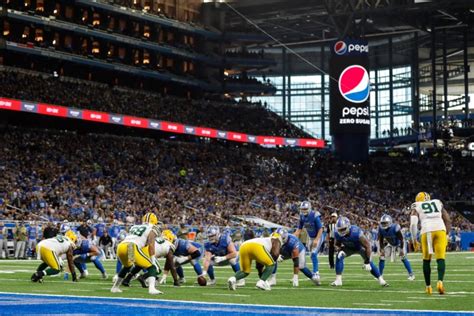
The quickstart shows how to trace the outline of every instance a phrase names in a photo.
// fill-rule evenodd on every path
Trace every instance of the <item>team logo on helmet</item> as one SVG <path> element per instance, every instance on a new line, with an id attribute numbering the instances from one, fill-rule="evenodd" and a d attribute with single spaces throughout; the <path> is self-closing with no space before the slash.
<path id="1" fill-rule="evenodd" d="M 340 94 L 348 101 L 354 103 L 361 103 L 365 102 L 368 98 L 370 94 L 370 88 L 369 75 L 366 69 L 359 65 L 352 65 L 344 69 L 339 78 L 338 83 Z"/>
<path id="2" fill-rule="evenodd" d="M 347 44 L 343 41 L 339 41 L 335 43 L 334 48 L 334 52 L 338 55 L 344 55 L 347 51 Z"/>

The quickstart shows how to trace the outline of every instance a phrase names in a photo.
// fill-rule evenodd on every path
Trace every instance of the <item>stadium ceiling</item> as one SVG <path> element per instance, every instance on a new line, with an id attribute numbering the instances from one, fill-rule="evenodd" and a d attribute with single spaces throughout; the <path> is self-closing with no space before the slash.
<path id="1" fill-rule="evenodd" d="M 257 31 L 255 27 L 249 24 L 241 15 L 243 15 L 279 41 L 289 46 L 297 46 L 311 45 L 348 36 L 383 37 L 418 31 L 421 36 L 425 35 L 429 37 L 432 29 L 457 29 L 467 26 L 471 29 L 469 33 L 470 41 L 474 41 L 474 0 L 468 0 L 301 0 L 230 0 L 227 7 L 226 28 L 234 30 L 244 29 Z M 454 46 L 458 46 L 460 38 L 450 36 L 450 41 Z M 269 38 L 268 45 L 279 46 L 276 42 Z M 425 41 L 423 45 L 430 46 L 429 41 Z"/>

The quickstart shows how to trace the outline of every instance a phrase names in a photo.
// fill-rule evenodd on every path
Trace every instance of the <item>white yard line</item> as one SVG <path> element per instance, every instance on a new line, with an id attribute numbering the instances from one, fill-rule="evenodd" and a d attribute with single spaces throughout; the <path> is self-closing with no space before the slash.
<path id="1" fill-rule="evenodd" d="M 250 297 L 250 295 L 238 294 L 233 294 L 217 293 L 204 293 L 201 295 L 208 296 L 228 296 L 235 297 L 233 296 L 242 297 Z"/>

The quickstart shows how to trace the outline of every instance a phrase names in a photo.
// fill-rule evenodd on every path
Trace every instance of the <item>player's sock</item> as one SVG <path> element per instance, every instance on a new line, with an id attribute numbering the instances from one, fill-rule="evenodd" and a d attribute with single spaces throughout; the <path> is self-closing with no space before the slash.
<path id="1" fill-rule="evenodd" d="M 278 265 L 277 262 L 274 266 L 274 268 L 272 272 L 272 274 L 276 274 L 278 269 Z"/>
<path id="2" fill-rule="evenodd" d="M 100 260 L 96 258 L 93 262 L 96 268 L 103 274 L 105 273 L 105 270 L 103 266 L 101 261 Z"/>
<path id="3" fill-rule="evenodd" d="M 430 286 L 431 284 L 431 271 L 430 260 L 423 260 L 423 272 L 426 286 Z"/>
<path id="4" fill-rule="evenodd" d="M 379 262 L 379 271 L 381 275 L 383 275 L 383 271 L 385 266 L 385 260 L 380 259 Z"/>
<path id="5" fill-rule="evenodd" d="M 378 269 L 375 264 L 371 261 L 370 263 L 371 269 L 372 267 L 371 271 L 370 271 L 373 276 L 378 279 L 380 277 L 380 273 Z"/>
<path id="6" fill-rule="evenodd" d="M 236 272 L 240 271 L 240 267 L 239 263 L 235 263 L 237 264 L 231 265 L 231 266 L 234 272 Z"/>
<path id="7" fill-rule="evenodd" d="M 132 267 L 130 266 L 131 267 L 126 268 L 128 267 L 122 267 L 122 268 L 118 274 L 118 277 L 122 280 L 127 274 L 128 273 L 129 273 Z"/>
<path id="8" fill-rule="evenodd" d="M 210 279 L 213 280 L 215 279 L 214 270 L 213 265 L 209 265 L 208 270 L 207 272 Z"/>
<path id="9" fill-rule="evenodd" d="M 301 270 L 305 276 L 309 278 L 310 279 L 312 279 L 313 274 L 312 273 L 309 269 L 310 268 L 305 267 L 302 269 Z"/>
<path id="10" fill-rule="evenodd" d="M 59 270 L 54 269 L 50 268 L 48 269 L 47 269 L 43 272 L 47 273 L 45 274 L 49 276 L 51 275 L 55 275 L 59 273 L 61 271 Z"/>
<path id="11" fill-rule="evenodd" d="M 47 267 L 48 269 L 48 265 L 45 263 L 41 263 L 38 267 L 36 271 L 42 271 L 46 269 Z"/>
<path id="12" fill-rule="evenodd" d="M 184 272 L 182 267 L 180 266 L 176 268 L 176 271 L 179 277 L 180 278 L 184 278 Z"/>
<path id="13" fill-rule="evenodd" d="M 410 262 L 409 261 L 407 258 L 403 258 L 405 259 L 402 259 L 402 261 L 409 275 L 412 275 L 413 273 Z"/>
<path id="14" fill-rule="evenodd" d="M 241 271 L 238 271 L 235 275 L 236 280 L 238 280 L 243 279 L 249 275 L 249 274 L 244 272 L 240 270 Z"/>
<path id="15" fill-rule="evenodd" d="M 200 266 L 199 262 L 194 262 L 196 263 L 192 263 L 195 273 L 199 276 L 203 273 L 201 265 Z"/>
<path id="16" fill-rule="evenodd" d="M 317 252 L 312 252 L 311 254 L 311 258 L 313 269 L 313 273 L 315 273 L 319 271 L 319 267 L 318 256 Z"/>
<path id="17" fill-rule="evenodd" d="M 152 277 L 154 277 L 156 280 L 157 274 L 158 274 L 157 269 L 155 265 L 153 265 L 147 269 L 147 276 Z"/>
<path id="18" fill-rule="evenodd" d="M 439 281 L 443 281 L 445 273 L 445 259 L 437 259 L 437 265 L 438 275 L 438 279 Z"/>
<path id="19" fill-rule="evenodd" d="M 341 275 L 344 269 L 344 262 L 343 258 L 339 259 L 336 255 L 336 266 L 335 264 L 336 275 Z"/>
<path id="20" fill-rule="evenodd" d="M 122 264 L 120 260 L 117 260 L 116 267 L 116 273 L 118 274 L 122 268 Z"/>
<path id="21" fill-rule="evenodd" d="M 266 281 L 271 275 L 274 269 L 274 265 L 269 265 L 271 266 L 266 266 L 262 273 L 261 280 Z"/>
<path id="22" fill-rule="evenodd" d="M 80 263 L 81 265 L 82 271 L 88 270 L 87 269 L 87 267 L 85 263 Z"/>
<path id="23" fill-rule="evenodd" d="M 85 271 L 84 270 L 81 264 L 81 263 L 74 261 L 74 264 L 77 269 L 78 269 L 81 274 Z"/>

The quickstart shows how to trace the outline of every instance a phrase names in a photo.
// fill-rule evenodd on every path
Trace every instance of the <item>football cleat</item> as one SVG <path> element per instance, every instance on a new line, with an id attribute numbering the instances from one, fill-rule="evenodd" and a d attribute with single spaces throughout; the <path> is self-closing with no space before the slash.
<path id="1" fill-rule="evenodd" d="M 236 284 L 237 287 L 241 287 L 245 286 L 245 279 L 241 279 L 237 281 Z"/>
<path id="2" fill-rule="evenodd" d="M 256 284 L 256 288 L 267 291 L 270 291 L 271 290 L 271 286 L 270 285 L 267 281 L 259 280 Z"/>
<path id="3" fill-rule="evenodd" d="M 335 281 L 330 284 L 330 285 L 335 287 L 340 286 L 342 286 L 342 281 L 337 280 Z"/>
<path id="4" fill-rule="evenodd" d="M 186 279 L 183 277 L 184 278 L 179 278 L 178 280 L 179 284 L 185 284 L 186 283 Z"/>
<path id="5" fill-rule="evenodd" d="M 38 271 L 34 273 L 31 277 L 31 281 L 33 282 L 37 282 L 42 283 L 43 280 L 43 276 L 41 272 Z"/>
<path id="6" fill-rule="evenodd" d="M 437 289 L 440 295 L 441 295 L 445 294 L 445 290 L 444 286 L 443 281 L 438 281 L 437 284 Z"/>
<path id="7" fill-rule="evenodd" d="M 150 288 L 152 289 L 149 289 L 148 293 L 152 295 L 156 295 L 163 294 L 163 292 L 155 288 Z"/>
<path id="8" fill-rule="evenodd" d="M 211 279 L 207 282 L 207 286 L 215 286 L 216 284 L 216 279 Z"/>
<path id="9" fill-rule="evenodd" d="M 277 283 L 276 279 L 276 275 L 274 274 L 272 274 L 268 280 L 268 284 L 271 286 L 275 286 Z"/>
<path id="10" fill-rule="evenodd" d="M 229 290 L 235 291 L 236 289 L 236 283 L 237 281 L 235 277 L 233 276 L 228 279 L 228 286 Z"/>
<path id="11" fill-rule="evenodd" d="M 116 273 L 112 279 L 112 282 L 115 283 L 117 281 L 118 277 L 118 276 Z"/>
<path id="12" fill-rule="evenodd" d="M 320 280 L 320 276 L 319 273 L 314 273 L 311 279 L 314 284 L 318 286 L 322 285 L 321 284 Z"/>
<path id="13" fill-rule="evenodd" d="M 102 279 L 108 279 L 108 276 L 106 272 L 102 273 Z"/>
<path id="14" fill-rule="evenodd" d="M 120 288 L 116 287 L 112 287 L 110 291 L 113 293 L 122 293 L 122 290 Z"/>
<path id="15" fill-rule="evenodd" d="M 432 293 L 432 289 L 431 284 L 430 286 L 426 286 L 425 291 L 426 294 L 431 295 Z"/>
<path id="16" fill-rule="evenodd" d="M 415 279 L 415 275 L 414 274 L 410 274 L 408 277 L 409 282 L 410 281 L 414 281 Z"/>
<path id="17" fill-rule="evenodd" d="M 144 277 L 144 275 L 141 275 L 137 277 L 137 281 L 139 281 L 139 284 L 140 282 L 142 288 L 148 288 L 148 287 L 147 283 Z"/>

